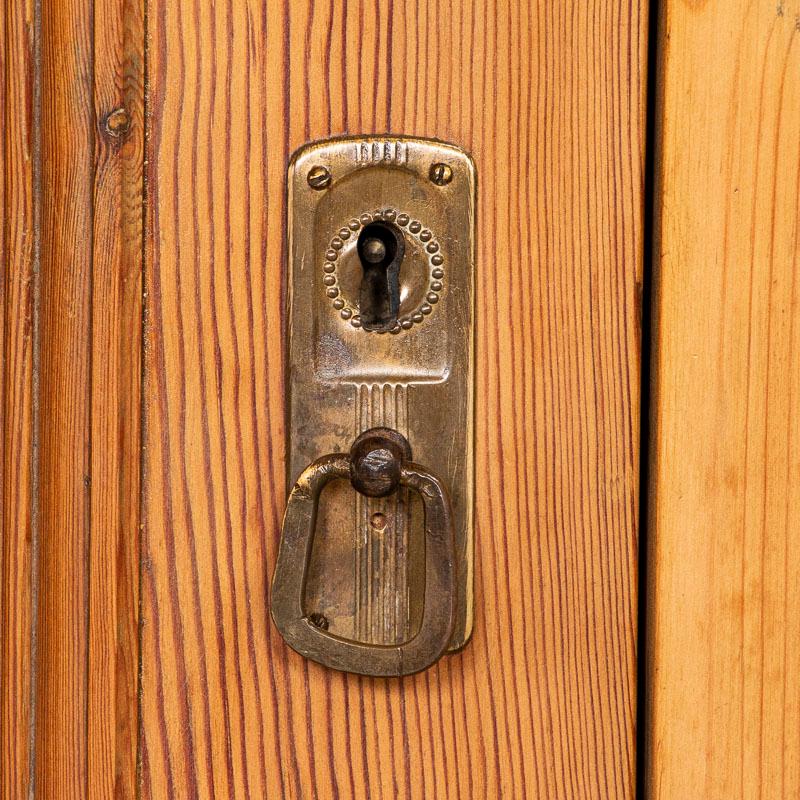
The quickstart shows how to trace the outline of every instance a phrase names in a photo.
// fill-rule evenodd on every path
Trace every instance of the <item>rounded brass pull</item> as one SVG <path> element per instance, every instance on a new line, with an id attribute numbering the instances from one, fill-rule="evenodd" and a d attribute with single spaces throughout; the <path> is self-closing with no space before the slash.
<path id="1" fill-rule="evenodd" d="M 405 459 L 410 452 L 403 436 L 390 429 L 373 429 L 359 436 L 349 454 L 324 455 L 305 468 L 290 492 L 283 522 L 281 543 L 273 581 L 271 608 L 273 620 L 288 644 L 301 655 L 334 669 L 374 676 L 399 676 L 417 672 L 433 664 L 447 648 L 455 622 L 456 587 L 453 518 L 448 494 L 439 480 L 423 467 Z M 404 485 L 420 494 L 424 509 L 425 567 L 423 614 L 418 632 L 409 641 L 391 645 L 377 645 L 346 639 L 328 632 L 313 623 L 304 609 L 305 581 L 315 533 L 319 496 L 326 483 L 337 478 L 349 479 L 356 489 L 369 496 L 384 496 Z"/>

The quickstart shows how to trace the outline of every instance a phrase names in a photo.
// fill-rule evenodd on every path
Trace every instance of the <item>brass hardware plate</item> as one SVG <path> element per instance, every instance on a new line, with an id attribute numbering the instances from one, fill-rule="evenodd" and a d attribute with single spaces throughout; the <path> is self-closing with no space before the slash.
<path id="1" fill-rule="evenodd" d="M 306 467 L 289 494 L 283 525 L 281 544 L 273 582 L 272 617 L 285 639 L 296 651 L 327 666 L 346 671 L 376 676 L 402 676 L 425 669 L 436 661 L 448 647 L 454 629 L 457 595 L 452 510 L 447 491 L 439 479 L 425 468 L 410 461 L 412 449 L 404 437 L 393 429 L 373 428 L 360 435 L 353 444 L 348 457 L 337 453 L 325 455 Z M 413 636 L 390 644 L 375 644 L 340 636 L 328 630 L 328 618 L 318 612 L 309 613 L 306 607 L 306 587 L 310 556 L 317 536 L 330 533 L 316 525 L 320 497 L 325 488 L 336 479 L 349 481 L 354 489 L 371 498 L 396 494 L 401 488 L 415 492 L 424 505 L 424 530 L 418 532 L 425 543 L 424 584 L 418 588 L 425 596 L 422 620 Z"/>
<path id="2" fill-rule="evenodd" d="M 333 139 L 308 145 L 294 155 L 288 173 L 288 486 L 292 486 L 310 465 L 325 454 L 347 453 L 353 441 L 367 429 L 383 426 L 397 430 L 410 441 L 414 459 L 442 481 L 452 501 L 456 584 L 455 622 L 449 650 L 460 649 L 470 637 L 473 621 L 473 502 L 474 222 L 475 172 L 471 159 L 459 148 L 439 142 L 404 137 Z M 396 645 L 415 636 L 423 616 L 425 578 L 424 513 L 420 495 L 403 486 L 389 497 L 366 497 L 341 477 L 321 490 L 312 547 L 301 602 L 304 616 L 340 639 L 376 645 Z M 382 330 L 366 330 L 361 316 L 365 268 L 359 255 L 359 237 L 366 225 L 384 224 L 401 234 L 401 258 L 393 310 Z"/>

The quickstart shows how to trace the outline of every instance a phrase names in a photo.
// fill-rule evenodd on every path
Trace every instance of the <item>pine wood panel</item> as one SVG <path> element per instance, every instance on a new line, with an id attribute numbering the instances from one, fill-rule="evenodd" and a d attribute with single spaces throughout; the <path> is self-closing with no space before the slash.
<path id="1" fill-rule="evenodd" d="M 143 89 L 143 18 L 141 4 L 111 0 L 8 4 L 5 21 L 4 134 L 3 403 L 3 643 L 1 726 L 3 749 L 0 797 L 134 797 L 136 780 L 139 539 L 139 410 L 140 406 Z M 124 117 L 108 115 L 124 105 L 131 124 L 119 126 Z"/>
<path id="2" fill-rule="evenodd" d="M 35 784 L 40 796 L 78 797 L 85 789 L 86 774 L 88 601 L 91 456 L 90 361 L 91 343 L 92 175 L 95 128 L 91 106 L 92 30 L 89 2 L 66 4 L 44 2 L 38 28 L 41 41 L 41 133 L 41 164 L 40 305 L 38 317 L 37 402 L 39 411 L 36 434 L 38 442 L 36 543 L 38 547 L 35 686 Z"/>
<path id="3" fill-rule="evenodd" d="M 0 565 L 0 730 L 0 797 L 7 800 L 23 797 L 29 781 L 28 743 L 31 720 L 31 633 L 33 606 L 31 592 L 32 551 L 30 534 L 34 512 L 31 462 L 33 451 L 33 407 L 32 403 L 34 354 L 33 323 L 36 279 L 34 151 L 36 143 L 33 108 L 34 83 L 28 79 L 33 73 L 34 42 L 31 21 L 33 14 L 33 2 L 5 2 L 2 18 L 3 44 L 0 54 L 3 66 L 0 106 L 3 116 L 2 156 L 3 172 L 3 211 L 0 249 L 3 254 L 0 313 L 2 317 L 2 356 L 0 360 L 0 428 L 3 444 L 0 466 L 0 524 L 2 532 L 2 561 Z"/>
<path id="4" fill-rule="evenodd" d="M 648 783 L 653 800 L 680 798 L 797 798 L 800 794 L 800 564 L 800 427 L 800 306 L 798 226 L 800 186 L 800 3 L 712 0 L 703 3 L 666 0 L 661 25 L 660 112 L 657 262 L 652 453 L 649 646 Z"/>
<path id="5" fill-rule="evenodd" d="M 142 0 L 95 0 L 93 13 L 94 57 L 94 115 L 99 132 L 95 144 L 91 366 L 91 529 L 89 549 L 89 593 L 87 743 L 87 794 L 92 797 L 135 798 L 136 792 L 138 733 L 139 588 L 140 556 L 139 544 L 140 490 L 143 195 L 144 85 L 144 8 Z"/>
<path id="6" fill-rule="evenodd" d="M 634 778 L 639 367 L 639 286 L 641 274 L 645 4 L 641 0 L 584 2 L 297 2 L 177 3 L 155 0 L 148 5 L 148 106 L 142 626 L 142 797 L 631 798 Z M 475 157 L 479 179 L 476 631 L 469 647 L 425 673 L 401 680 L 373 680 L 326 671 L 290 652 L 268 620 L 267 588 L 276 556 L 284 496 L 283 315 L 286 163 L 292 150 L 309 139 L 336 134 L 386 131 L 444 138 L 467 148 Z"/>

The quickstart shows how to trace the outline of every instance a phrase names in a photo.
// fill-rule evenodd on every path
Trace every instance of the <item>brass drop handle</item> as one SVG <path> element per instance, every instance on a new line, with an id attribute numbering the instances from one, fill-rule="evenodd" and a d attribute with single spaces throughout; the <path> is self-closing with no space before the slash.
<path id="1" fill-rule="evenodd" d="M 373 428 L 363 433 L 355 440 L 349 454 L 330 454 L 317 459 L 303 471 L 290 492 L 283 521 L 281 543 L 273 581 L 271 608 L 273 620 L 288 644 L 301 655 L 334 669 L 374 676 L 401 676 L 422 670 L 434 663 L 446 650 L 452 636 L 456 617 L 456 587 L 453 516 L 447 491 L 435 475 L 410 460 L 411 452 L 407 440 L 396 431 L 386 428 Z M 304 607 L 305 583 L 315 535 L 316 521 L 320 492 L 332 479 L 348 479 L 356 490 L 369 497 L 384 497 L 404 486 L 416 491 L 422 500 L 424 510 L 425 566 L 423 611 L 418 633 L 405 642 L 389 645 L 370 644 L 336 636 L 318 625 Z"/>

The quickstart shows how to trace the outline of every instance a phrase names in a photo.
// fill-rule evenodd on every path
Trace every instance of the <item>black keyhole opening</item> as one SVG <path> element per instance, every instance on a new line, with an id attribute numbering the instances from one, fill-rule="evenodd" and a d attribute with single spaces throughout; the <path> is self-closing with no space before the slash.
<path id="1" fill-rule="evenodd" d="M 361 231 L 357 244 L 357 250 L 363 271 L 359 297 L 360 315 L 363 329 L 370 331 L 388 331 L 396 326 L 400 303 L 399 288 L 399 277 L 400 267 L 404 254 L 404 240 L 401 232 L 392 224 L 381 222 L 367 224 Z"/>

